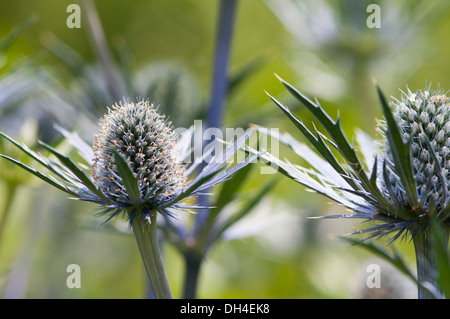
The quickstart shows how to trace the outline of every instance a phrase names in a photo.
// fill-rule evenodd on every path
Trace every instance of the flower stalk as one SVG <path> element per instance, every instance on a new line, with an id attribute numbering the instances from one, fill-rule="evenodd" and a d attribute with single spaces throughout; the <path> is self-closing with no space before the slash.
<path id="1" fill-rule="evenodd" d="M 431 240 L 430 231 L 426 230 L 422 236 L 415 236 L 413 240 L 416 257 L 417 271 L 417 275 L 419 283 L 430 283 L 435 286 L 437 282 L 435 274 L 434 275 L 435 270 L 434 259 L 432 255 Z M 418 290 L 418 299 L 433 299 L 433 295 L 427 290 L 423 287 L 419 285 Z"/>
<path id="2" fill-rule="evenodd" d="M 133 218 L 132 227 L 136 240 L 144 265 L 149 281 L 155 296 L 158 299 L 172 299 L 172 296 L 165 272 L 161 254 L 157 237 L 157 212 L 149 213 L 150 219 L 150 223 L 148 223 L 144 220 L 140 218 Z"/>
<path id="3" fill-rule="evenodd" d="M 433 248 L 435 247 L 433 239 L 432 229 L 428 226 L 421 234 L 414 236 L 413 240 L 416 257 L 417 273 L 418 282 L 422 284 L 418 286 L 418 299 L 434 299 L 435 297 L 426 287 L 431 285 L 437 288 L 439 287 L 435 252 Z M 445 247 L 447 247 L 449 233 L 445 226 L 441 228 L 444 233 Z M 440 292 L 441 296 L 442 292 Z"/>

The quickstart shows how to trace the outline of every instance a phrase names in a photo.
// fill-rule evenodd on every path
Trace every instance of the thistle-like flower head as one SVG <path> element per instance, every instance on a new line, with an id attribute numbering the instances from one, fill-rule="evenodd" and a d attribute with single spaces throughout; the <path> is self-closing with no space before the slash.
<path id="1" fill-rule="evenodd" d="M 165 116 L 158 113 L 156 107 L 148 101 L 140 101 L 136 103 L 117 103 L 100 122 L 99 134 L 95 137 L 94 150 L 94 159 L 92 167 L 92 173 L 95 183 L 104 194 L 113 201 L 125 202 L 129 200 L 128 195 L 122 184 L 115 160 L 115 152 L 124 157 L 134 176 L 138 181 L 140 196 L 144 198 L 147 194 L 153 193 L 146 204 L 148 208 L 157 207 L 161 204 L 179 195 L 185 186 L 184 168 L 179 157 L 179 151 L 177 147 L 177 137 L 171 127 L 171 123 L 166 120 Z"/>
<path id="2" fill-rule="evenodd" d="M 129 220 L 129 224 L 132 228 L 154 293 L 157 298 L 172 298 L 160 255 L 157 234 L 157 217 L 160 213 L 164 218 L 164 232 L 167 237 L 178 242 L 187 238 L 186 228 L 174 224 L 170 218 L 179 210 L 188 211 L 192 209 L 207 208 L 187 200 L 198 195 L 227 180 L 235 173 L 255 160 L 259 155 L 249 156 L 231 168 L 230 159 L 245 143 L 252 131 L 248 130 L 233 143 L 224 143 L 224 149 L 212 148 L 205 150 L 200 157 L 194 149 L 199 140 L 194 138 L 194 126 L 186 130 L 178 137 L 164 116 L 159 114 L 154 106 L 147 101 L 142 100 L 137 103 L 120 103 L 109 110 L 100 123 L 99 134 L 95 137 L 94 150 L 78 136 L 61 128 L 57 128 L 78 151 L 84 162 L 78 163 L 49 145 L 41 143 L 57 160 L 40 155 L 0 131 L 0 136 L 8 140 L 26 154 L 50 171 L 50 176 L 18 160 L 3 154 L 0 157 L 8 160 L 56 188 L 70 195 L 72 199 L 76 199 L 95 203 L 102 209 L 101 214 L 109 214 L 109 219 L 120 214 Z"/>
<path id="3" fill-rule="evenodd" d="M 359 218 L 376 222 L 375 226 L 356 231 L 351 234 L 370 233 L 365 239 L 394 234 L 392 241 L 407 235 L 414 236 L 428 227 L 432 218 L 437 218 L 443 225 L 450 226 L 450 182 L 449 178 L 450 160 L 450 105 L 444 93 L 439 89 L 433 92 L 428 89 L 412 93 L 409 89 L 400 100 L 395 100 L 390 106 L 379 88 L 378 92 L 384 115 L 384 120 L 379 127 L 383 133 L 382 147 L 365 133 L 358 131 L 356 138 L 357 145 L 349 142 L 340 125 L 340 119 L 333 120 L 320 105 L 318 101 L 313 102 L 288 83 L 281 79 L 282 83 L 294 97 L 306 107 L 325 129 L 327 134 L 311 130 L 292 114 L 290 110 L 272 97 L 272 99 L 304 135 L 320 156 L 288 134 L 281 134 L 275 137 L 288 146 L 311 165 L 312 169 L 303 168 L 281 160 L 270 154 L 265 154 L 263 158 L 273 165 L 277 165 L 282 173 L 298 182 L 344 206 L 354 213 L 324 216 L 320 218 Z M 345 164 L 341 164 L 330 146 L 339 153 Z M 262 132 L 269 133 L 265 128 L 258 128 Z"/>
<path id="4" fill-rule="evenodd" d="M 428 212 L 434 209 L 442 210 L 447 202 L 447 195 L 450 190 L 449 172 L 450 166 L 450 106 L 447 96 L 440 90 L 430 91 L 430 88 L 413 93 L 409 90 L 403 93 L 401 99 L 391 103 L 391 109 L 404 143 L 408 143 L 410 147 L 412 170 L 416 188 L 417 196 L 421 201 L 423 207 Z M 405 191 L 396 171 L 389 141 L 385 138 L 384 142 L 386 153 L 386 160 L 388 164 L 389 186 L 395 199 L 404 204 L 412 206 L 408 201 Z M 388 193 L 386 184 L 383 189 Z M 385 125 L 381 125 L 385 131 Z"/>
<path id="5" fill-rule="evenodd" d="M 311 170 L 281 160 L 270 154 L 266 154 L 262 157 L 269 163 L 277 165 L 282 173 L 309 188 L 328 197 L 351 211 L 351 213 L 322 216 L 318 218 L 356 218 L 371 222 L 372 226 L 354 231 L 348 235 L 367 234 L 363 241 L 371 238 L 392 235 L 391 243 L 400 238 L 410 238 L 414 243 L 417 266 L 417 277 L 410 275 L 418 284 L 418 298 L 439 298 L 443 296 L 438 278 L 437 259 L 447 260 L 446 248 L 450 232 L 450 211 L 449 180 L 450 158 L 449 154 L 450 142 L 450 107 L 447 96 L 440 90 L 432 91 L 428 89 L 413 93 L 409 90 L 399 99 L 389 105 L 379 86 L 377 89 L 384 115 L 384 119 L 379 126 L 384 137 L 380 147 L 366 134 L 359 130 L 356 136 L 357 144 L 349 142 L 342 129 L 340 119 L 333 120 L 320 105 L 318 101 L 313 102 L 288 83 L 280 79 L 283 84 L 294 97 L 305 106 L 327 131 L 327 136 L 316 129 L 312 131 L 293 115 L 290 110 L 274 98 L 270 97 L 289 118 L 315 148 L 320 157 L 306 145 L 297 141 L 288 134 L 281 134 L 275 137 L 288 146 L 311 165 Z M 335 149 L 344 161 L 343 166 L 329 146 Z M 386 253 L 370 246 L 370 248 L 387 257 Z M 260 131 L 269 132 L 262 127 Z"/>
<path id="6" fill-rule="evenodd" d="M 192 143 L 194 132 L 193 128 L 184 130 L 183 136 L 178 136 L 172 128 L 171 123 L 148 101 L 141 100 L 136 103 L 120 103 L 112 107 L 100 122 L 99 132 L 95 139 L 93 149 L 77 135 L 57 126 L 57 129 L 78 151 L 85 162 L 78 163 L 47 144 L 41 143 L 59 162 L 40 155 L 0 131 L 0 136 L 8 140 L 26 154 L 50 171 L 51 176 L 39 171 L 18 160 L 0 153 L 0 156 L 19 166 L 49 184 L 69 194 L 71 198 L 96 203 L 102 210 L 102 214 L 109 214 L 110 218 L 122 213 L 129 218 L 131 225 L 135 216 L 149 220 L 158 212 L 167 217 L 173 216 L 175 211 L 203 208 L 196 205 L 188 204 L 188 198 L 197 196 L 206 190 L 230 178 L 233 174 L 253 161 L 259 156 L 252 156 L 228 169 L 224 169 L 224 165 L 244 144 L 251 133 L 251 129 L 233 143 L 224 144 L 224 149 L 213 156 L 207 151 L 193 160 L 194 150 Z"/>

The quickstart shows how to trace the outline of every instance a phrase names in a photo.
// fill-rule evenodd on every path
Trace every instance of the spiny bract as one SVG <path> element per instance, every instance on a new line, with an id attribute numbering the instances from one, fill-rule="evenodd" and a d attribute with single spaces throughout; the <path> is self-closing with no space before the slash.
<path id="1" fill-rule="evenodd" d="M 431 91 L 427 89 L 413 93 L 409 90 L 402 94 L 401 101 L 391 102 L 391 108 L 404 142 L 410 141 L 412 166 L 418 198 L 421 199 L 428 211 L 432 208 L 442 209 L 446 204 L 446 194 L 450 189 L 449 177 L 450 163 L 450 106 L 448 102 L 448 98 L 441 90 Z M 387 141 L 385 146 L 388 163 L 390 169 L 389 180 L 391 189 L 395 195 L 396 199 L 405 205 L 408 205 L 405 195 L 405 191 L 396 174 L 393 165 L 392 155 Z"/>
<path id="2" fill-rule="evenodd" d="M 185 185 L 184 168 L 179 158 L 176 146 L 177 138 L 165 116 L 158 113 L 156 107 L 148 101 L 140 101 L 136 103 L 116 103 L 100 121 L 99 134 L 95 136 L 94 149 L 94 160 L 92 168 L 93 177 L 96 184 L 113 202 L 128 202 L 129 198 L 122 182 L 115 163 L 113 150 L 115 150 L 127 160 L 129 166 L 137 178 L 141 199 L 151 193 L 153 198 L 146 203 L 150 206 L 156 206 L 179 194 Z"/>

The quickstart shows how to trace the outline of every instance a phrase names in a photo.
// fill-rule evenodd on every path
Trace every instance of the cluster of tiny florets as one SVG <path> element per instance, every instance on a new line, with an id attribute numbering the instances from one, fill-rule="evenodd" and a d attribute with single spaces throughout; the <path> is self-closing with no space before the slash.
<path id="1" fill-rule="evenodd" d="M 171 127 L 171 123 L 166 120 L 164 115 L 159 114 L 153 104 L 147 101 L 141 101 L 137 103 L 116 103 L 100 121 L 99 133 L 95 136 L 94 149 L 94 162 L 92 168 L 93 177 L 96 184 L 112 201 L 126 201 L 128 197 L 115 163 L 113 150 L 124 156 L 138 181 L 141 197 L 144 198 L 147 194 L 152 193 L 150 204 L 157 205 L 176 195 L 181 191 L 185 184 L 184 169 L 178 155 L 176 145 L 177 139 Z"/>
<path id="2" fill-rule="evenodd" d="M 417 190 L 418 198 L 426 198 L 424 207 L 427 207 L 432 199 L 437 207 L 444 206 L 444 188 L 449 190 L 450 182 L 450 106 L 447 96 L 440 90 L 433 92 L 423 90 L 413 93 L 409 91 L 403 94 L 401 101 L 392 102 L 391 106 L 393 114 L 402 135 L 404 142 L 411 140 L 411 153 L 412 167 Z M 403 188 L 396 174 L 390 174 L 390 180 L 391 188 L 399 201 L 405 203 Z M 387 159 L 393 159 L 387 142 L 385 146 Z M 391 164 L 392 172 L 396 172 Z"/>

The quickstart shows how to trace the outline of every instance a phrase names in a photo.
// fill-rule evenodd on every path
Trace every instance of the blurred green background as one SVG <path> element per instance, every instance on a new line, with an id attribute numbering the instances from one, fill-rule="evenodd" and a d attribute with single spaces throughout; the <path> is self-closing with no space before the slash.
<path id="1" fill-rule="evenodd" d="M 450 25 L 446 1 L 287 1 L 238 0 L 230 60 L 230 75 L 249 70 L 244 80 L 231 90 L 226 102 L 224 127 L 246 127 L 253 123 L 290 132 L 300 140 L 304 140 L 267 96 L 265 90 L 291 107 L 308 125 L 312 125 L 311 118 L 303 108 L 291 101 L 273 73 L 278 74 L 311 97 L 315 96 L 331 114 L 340 114 L 345 131 L 350 137 L 357 127 L 376 137 L 375 123 L 381 115 L 371 78 L 376 79 L 387 96 L 398 97 L 407 86 L 414 91 L 428 84 L 450 88 L 450 62 L 448 58 Z M 312 221 L 305 217 L 342 212 L 342 208 L 330 203 L 319 195 L 308 193 L 298 184 L 284 177 L 241 226 L 251 229 L 242 236 L 238 228 L 212 249 L 202 269 L 198 298 L 415 298 L 414 285 L 395 270 L 358 247 L 352 247 L 336 238 L 360 226 L 357 221 Z M 1 161 L 0 166 L 0 212 L 11 211 L 0 244 L 0 296 L 7 298 L 143 298 L 148 293 L 145 275 L 133 236 L 97 229 L 101 219 L 91 219 L 97 211 L 90 205 L 67 200 L 65 196 Z M 38 19 L 2 54 L 0 61 L 0 129 L 20 140 L 34 141 L 38 138 L 53 141 L 57 138 L 51 126 L 55 123 L 76 131 L 91 143 L 96 132 L 96 121 L 114 101 L 105 94 L 105 84 L 99 76 L 101 69 L 91 41 L 85 15 L 81 14 L 82 28 L 68 29 L 66 7 L 74 1 L 52 0 L 33 1 L 19 0 L 14 2 L 0 1 L 0 34 L 2 38 L 32 15 Z M 95 3 L 114 60 L 126 76 L 117 78 L 120 85 L 133 88 L 133 95 L 148 97 L 168 113 L 177 126 L 187 126 L 204 116 L 210 94 L 215 41 L 220 1 L 169 0 L 101 1 Z M 183 276 L 183 261 L 172 246 L 164 244 L 163 251 L 170 284 L 175 298 L 181 295 Z M 382 267 L 382 289 L 366 289 L 367 265 L 378 262 Z M 381 29 L 369 29 L 366 24 L 368 3 L 379 3 L 381 10 Z M 82 285 L 81 289 L 69 289 L 66 285 L 68 264 L 80 264 Z M 260 175 L 257 170 L 244 188 L 241 197 L 253 192 L 271 175 Z M 397 246 L 413 268 L 412 244 L 398 242 Z M 280 156 L 299 161 L 280 146 Z M 13 155 L 13 150 L 4 143 L 2 153 Z"/>

